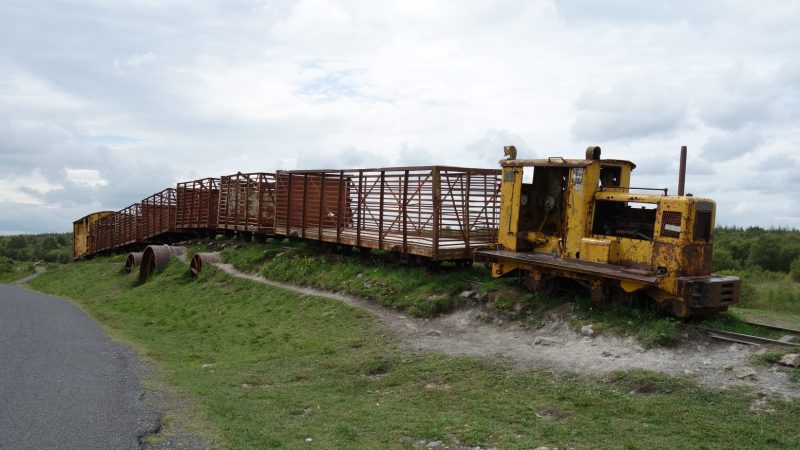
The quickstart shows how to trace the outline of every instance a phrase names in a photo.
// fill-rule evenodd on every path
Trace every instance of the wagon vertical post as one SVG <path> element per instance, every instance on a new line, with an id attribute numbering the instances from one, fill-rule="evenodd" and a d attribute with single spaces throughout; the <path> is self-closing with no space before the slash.
<path id="1" fill-rule="evenodd" d="M 326 176 L 323 172 L 320 176 L 320 189 L 318 211 L 318 239 L 322 242 L 323 216 L 324 212 L 325 194 L 326 194 L 325 187 L 325 182 Z"/>
<path id="2" fill-rule="evenodd" d="M 308 187 L 307 178 L 308 174 L 303 174 L 303 196 L 302 207 L 301 230 L 301 237 L 304 238 L 306 237 L 306 227 L 307 205 L 307 193 Z"/>
<path id="3" fill-rule="evenodd" d="M 384 200 L 385 178 L 385 171 L 380 171 L 380 187 L 379 210 L 379 248 L 383 249 L 383 241 L 384 235 L 383 231 L 384 213 Z"/>
<path id="4" fill-rule="evenodd" d="M 433 260 L 438 260 L 439 254 L 439 245 L 441 221 L 441 185 L 440 171 L 438 165 L 432 169 L 433 177 L 432 176 L 433 185 L 433 251 L 432 250 Z"/>
<path id="5" fill-rule="evenodd" d="M 472 225 L 471 221 L 470 208 L 471 184 L 471 180 L 472 170 L 468 168 L 466 176 L 466 190 L 464 194 L 464 213 L 463 213 L 465 225 L 465 247 L 468 257 L 470 253 L 470 233 Z"/>
<path id="6" fill-rule="evenodd" d="M 241 205 L 241 198 L 240 200 L 241 192 L 241 181 L 240 177 L 241 175 L 241 171 L 232 177 L 235 182 L 235 195 L 234 202 L 235 206 L 234 213 L 234 230 L 239 223 L 239 213 Z"/>
<path id="7" fill-rule="evenodd" d="M 408 215 L 407 211 L 408 199 L 408 190 L 409 174 L 409 170 L 405 170 L 404 175 L 403 188 L 402 205 L 401 212 L 402 216 L 403 232 L 403 239 L 402 243 L 403 253 L 407 253 L 408 243 L 408 231 L 407 227 Z"/>
<path id="8" fill-rule="evenodd" d="M 291 232 L 291 227 L 292 215 L 291 217 L 292 209 L 291 207 L 293 199 L 292 188 L 293 182 L 291 173 L 285 173 L 287 184 L 286 189 L 287 193 L 286 212 L 285 235 L 289 236 Z"/>
<path id="9" fill-rule="evenodd" d="M 363 183 L 364 185 L 363 176 L 363 170 L 358 170 L 358 184 L 356 214 L 356 221 L 357 225 L 356 230 L 356 245 L 360 247 L 361 245 L 361 230 L 363 222 L 362 219 L 362 203 L 366 201 L 363 197 Z"/>
<path id="10" fill-rule="evenodd" d="M 257 178 L 258 180 L 257 187 L 258 191 L 257 196 L 258 207 L 256 212 L 257 216 L 256 223 L 256 228 L 255 233 L 259 233 L 262 227 L 262 223 L 264 203 L 264 195 L 267 189 L 266 182 L 266 176 L 263 174 L 259 174 Z"/>
<path id="11" fill-rule="evenodd" d="M 344 201 L 344 192 L 346 185 L 344 181 L 344 173 L 341 169 L 339 172 L 339 179 L 337 193 L 338 193 L 337 206 L 337 215 L 336 219 L 337 235 L 336 241 L 337 245 L 341 245 L 341 233 L 343 225 L 343 220 L 345 208 Z"/>

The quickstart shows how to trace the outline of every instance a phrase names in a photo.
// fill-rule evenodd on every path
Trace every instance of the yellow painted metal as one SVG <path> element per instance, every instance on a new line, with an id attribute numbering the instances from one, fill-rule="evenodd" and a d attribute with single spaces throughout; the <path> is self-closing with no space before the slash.
<path id="1" fill-rule="evenodd" d="M 570 169 L 567 192 L 565 247 L 561 257 L 570 258 L 575 258 L 581 249 L 581 239 L 588 235 L 593 210 L 594 196 L 599 184 L 600 166 L 600 160 L 590 162 L 586 167 L 578 167 Z"/>
<path id="2" fill-rule="evenodd" d="M 713 200 L 686 196 L 669 196 L 665 194 L 631 192 L 631 173 L 635 165 L 627 161 L 591 159 L 587 160 L 550 158 L 537 160 L 504 160 L 500 162 L 503 174 L 501 193 L 500 231 L 498 238 L 498 248 L 519 252 L 553 254 L 555 258 L 578 260 L 594 264 L 608 265 L 608 270 L 614 271 L 613 279 L 580 274 L 568 269 L 541 268 L 522 259 L 501 258 L 492 262 L 492 276 L 502 276 L 519 269 L 531 272 L 531 276 L 541 276 L 540 271 L 547 271 L 550 276 L 561 276 L 593 283 L 599 281 L 617 286 L 627 293 L 645 290 L 658 301 L 668 302 L 679 299 L 674 313 L 680 315 L 689 311 L 683 302 L 679 277 L 710 275 L 710 266 L 715 210 Z M 655 204 L 652 240 L 647 236 L 630 237 L 619 235 L 611 236 L 592 233 L 595 210 L 599 201 L 622 204 L 627 209 L 631 203 Z M 532 220 L 520 215 L 531 208 L 525 202 L 542 200 L 526 198 L 538 188 L 522 182 L 524 168 L 537 169 L 535 180 L 541 172 L 546 178 L 558 173 L 564 187 L 558 198 L 564 203 L 547 211 L 563 213 L 557 234 L 537 229 L 520 229 L 521 223 L 530 228 Z M 613 170 L 617 186 L 600 185 L 601 170 Z M 652 285 L 635 280 L 645 274 L 656 280 Z M 702 224 L 695 226 L 700 209 L 704 215 Z"/>
<path id="3" fill-rule="evenodd" d="M 498 236 L 498 243 L 502 248 L 517 251 L 517 235 L 518 231 L 521 196 L 522 179 L 523 173 L 522 168 L 514 167 L 502 167 L 501 196 L 501 209 Z"/>
<path id="4" fill-rule="evenodd" d="M 100 211 L 87 215 L 73 223 L 73 259 L 78 259 L 89 255 L 93 252 L 92 243 L 92 239 L 95 223 L 102 218 L 115 213 L 112 211 Z"/>
<path id="5" fill-rule="evenodd" d="M 646 288 L 647 286 L 646 284 L 640 283 L 634 281 L 626 280 L 620 280 L 620 287 L 626 292 L 631 293 Z"/>
<path id="6" fill-rule="evenodd" d="M 581 238 L 580 243 L 580 259 L 592 262 L 616 264 L 619 258 L 619 241 L 614 239 Z"/>
<path id="7" fill-rule="evenodd" d="M 546 245 L 548 241 L 548 237 L 544 233 L 535 231 L 529 231 L 527 232 L 522 232 L 518 233 L 518 239 L 523 239 L 531 244 L 535 247 Z"/>
<path id="8" fill-rule="evenodd" d="M 655 225 L 656 234 L 654 238 L 651 267 L 655 269 L 662 268 L 666 273 L 658 282 L 658 287 L 671 294 L 679 295 L 678 277 L 684 276 L 710 275 L 713 234 L 710 235 L 708 241 L 700 243 L 693 240 L 694 217 L 695 207 L 698 203 L 703 203 L 711 206 L 711 221 L 710 226 L 713 233 L 713 219 L 715 211 L 714 200 L 691 197 L 665 197 L 659 205 L 660 210 Z M 665 235 L 669 224 L 665 224 L 665 213 L 680 213 L 680 222 L 678 236 Z"/>

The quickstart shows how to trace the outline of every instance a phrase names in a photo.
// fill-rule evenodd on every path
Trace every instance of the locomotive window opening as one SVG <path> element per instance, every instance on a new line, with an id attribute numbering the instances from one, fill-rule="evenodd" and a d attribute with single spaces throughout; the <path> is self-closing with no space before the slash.
<path id="1" fill-rule="evenodd" d="M 529 231 L 542 232 L 548 234 L 557 234 L 561 232 L 562 222 L 564 215 L 564 194 L 567 184 L 569 169 L 558 167 L 533 167 L 532 178 L 524 177 L 520 202 L 520 219 L 519 227 L 520 231 Z M 529 184 L 524 182 L 530 180 Z"/>
<path id="2" fill-rule="evenodd" d="M 599 200 L 596 203 L 592 230 L 592 234 L 629 238 L 643 240 L 653 240 L 656 218 L 657 204 L 607 201 Z"/>
<path id="3" fill-rule="evenodd" d="M 711 224 L 711 211 L 697 211 L 696 214 L 693 235 L 695 241 L 710 241 L 712 229 Z"/>
<path id="4" fill-rule="evenodd" d="M 622 168 L 618 166 L 601 166 L 600 175 L 600 183 L 601 187 L 619 187 L 622 172 Z"/>

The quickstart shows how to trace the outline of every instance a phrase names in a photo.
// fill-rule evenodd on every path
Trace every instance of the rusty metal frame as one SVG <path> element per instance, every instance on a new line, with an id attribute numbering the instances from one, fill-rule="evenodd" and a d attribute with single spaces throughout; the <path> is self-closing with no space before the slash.
<path id="1" fill-rule="evenodd" d="M 134 243 L 142 239 L 142 224 L 143 224 L 141 207 L 141 203 L 135 203 L 119 211 L 115 214 L 114 239 L 115 248 Z"/>
<path id="2" fill-rule="evenodd" d="M 500 170 L 463 168 L 447 166 L 419 166 L 412 167 L 340 170 L 312 170 L 282 171 L 277 174 L 277 200 L 276 233 L 341 244 L 422 256 L 437 260 L 470 259 L 475 248 L 495 242 L 499 213 Z"/>
<path id="3" fill-rule="evenodd" d="M 142 240 L 149 239 L 163 234 L 176 232 L 177 201 L 175 188 L 167 188 L 146 198 L 141 201 L 141 209 L 143 225 L 142 232 Z"/>
<path id="4" fill-rule="evenodd" d="M 249 232 L 269 235 L 274 234 L 275 208 L 275 189 L 276 183 L 275 174 L 262 172 L 248 173 L 239 173 L 220 177 L 219 187 L 218 214 L 217 226 L 219 229 Z"/>
<path id="5" fill-rule="evenodd" d="M 180 229 L 217 229 L 219 217 L 219 203 L 220 179 L 210 177 L 179 183 L 176 188 L 177 206 L 176 227 Z"/>
<path id="6" fill-rule="evenodd" d="M 113 212 L 113 213 L 98 220 L 95 224 L 92 237 L 93 241 L 94 253 L 98 253 L 112 250 L 116 248 L 115 241 L 115 229 L 117 212 Z"/>

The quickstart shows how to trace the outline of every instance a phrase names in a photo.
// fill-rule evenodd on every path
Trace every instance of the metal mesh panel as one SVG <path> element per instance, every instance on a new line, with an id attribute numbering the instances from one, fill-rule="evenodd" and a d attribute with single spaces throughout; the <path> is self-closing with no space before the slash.
<path id="1" fill-rule="evenodd" d="M 680 236 L 682 213 L 674 211 L 664 211 L 662 215 L 662 225 L 660 235 L 663 237 L 678 238 Z"/>

